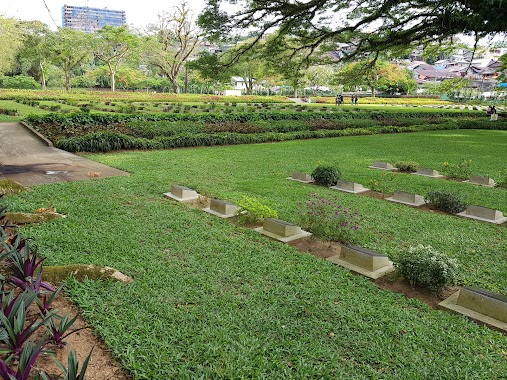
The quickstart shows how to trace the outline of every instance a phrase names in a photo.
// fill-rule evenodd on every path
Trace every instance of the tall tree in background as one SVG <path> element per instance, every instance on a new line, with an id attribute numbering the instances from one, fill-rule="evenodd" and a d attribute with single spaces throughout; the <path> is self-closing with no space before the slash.
<path id="1" fill-rule="evenodd" d="M 145 58 L 147 63 L 159 69 L 162 74 L 169 79 L 172 84 L 174 93 L 180 93 L 180 86 L 178 82 L 178 78 L 181 74 L 185 64 L 192 56 L 196 51 L 200 38 L 199 32 L 194 24 L 188 3 L 183 2 L 174 8 L 173 13 L 165 13 L 158 15 L 158 23 L 150 26 L 148 31 L 150 35 L 145 42 Z"/>
<path id="2" fill-rule="evenodd" d="M 0 74 L 4 74 L 12 71 L 16 63 L 16 57 L 23 42 L 22 29 L 19 27 L 21 22 L 13 18 L 4 18 L 0 17 L 0 45 L 1 49 L 0 60 Z"/>
<path id="3" fill-rule="evenodd" d="M 251 0 L 242 2 L 240 7 L 230 5 L 237 4 L 238 0 L 207 0 L 207 6 L 199 18 L 199 23 L 211 38 L 217 39 L 232 36 L 246 29 L 255 30 L 257 37 L 251 44 L 257 44 L 266 35 L 277 29 L 280 35 L 291 36 L 298 42 L 293 49 L 294 54 L 303 50 L 309 55 L 319 52 L 335 50 L 339 43 L 347 44 L 349 53 L 344 57 L 350 59 L 368 54 L 378 55 L 382 51 L 416 46 L 433 41 L 440 41 L 460 33 L 472 35 L 478 38 L 499 33 L 507 32 L 505 0 L 337 0 L 310 0 L 306 1 L 286 0 Z M 239 55 L 250 48 L 246 46 Z"/>
<path id="4" fill-rule="evenodd" d="M 103 62 L 109 68 L 111 91 L 115 93 L 116 74 L 118 70 L 130 57 L 134 57 L 136 54 L 136 50 L 139 45 L 139 40 L 137 36 L 130 32 L 126 26 L 118 27 L 106 26 L 98 31 L 95 42 L 94 51 L 95 56 L 98 60 Z"/>
<path id="5" fill-rule="evenodd" d="M 342 84 L 346 86 L 366 86 L 372 91 L 372 96 L 375 97 L 377 90 L 382 90 L 387 92 L 394 93 L 399 91 L 408 92 L 415 87 L 415 81 L 408 70 L 397 65 L 380 60 L 363 60 L 345 65 L 338 73 L 334 80 L 338 84 Z"/>
<path id="6" fill-rule="evenodd" d="M 58 32 L 52 35 L 48 43 L 50 56 L 54 64 L 63 70 L 65 78 L 65 87 L 68 92 L 71 88 L 71 80 L 73 71 L 81 67 L 85 64 L 91 62 L 93 55 L 91 36 L 83 32 L 67 28 L 58 29 Z"/>
<path id="7" fill-rule="evenodd" d="M 25 62 L 30 68 L 34 76 L 39 79 L 42 89 L 46 89 L 46 65 L 50 58 L 50 51 L 49 42 L 52 33 L 47 25 L 37 21 L 33 21 L 25 23 L 23 37 L 23 45 L 20 51 L 19 57 L 23 66 Z"/>

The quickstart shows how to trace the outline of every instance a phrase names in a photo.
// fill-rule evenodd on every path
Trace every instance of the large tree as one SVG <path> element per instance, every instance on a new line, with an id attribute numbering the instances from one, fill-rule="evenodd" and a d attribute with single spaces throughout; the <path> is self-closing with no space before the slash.
<path id="1" fill-rule="evenodd" d="M 109 71 L 111 91 L 115 93 L 116 74 L 119 69 L 126 61 L 128 59 L 135 56 L 139 41 L 138 37 L 134 34 L 130 32 L 126 26 L 118 27 L 106 26 L 98 31 L 94 51 L 95 57 L 106 65 Z"/>
<path id="2" fill-rule="evenodd" d="M 441 40 L 460 33 L 473 35 L 477 38 L 507 31 L 507 5 L 505 0 L 317 0 L 300 1 L 296 0 L 256 0 L 240 1 L 240 6 L 231 4 L 238 4 L 238 0 L 207 0 L 207 6 L 199 18 L 199 23 L 207 32 L 209 36 L 217 38 L 234 35 L 239 31 L 253 28 L 257 33 L 256 43 L 277 28 L 280 35 L 287 35 L 297 39 L 298 43 L 293 49 L 294 53 L 303 49 L 310 55 L 317 51 L 329 51 L 337 49 L 338 44 L 345 44 L 348 53 L 345 57 L 351 58 L 373 53 L 374 54 L 390 49 L 404 49 L 408 46 L 413 46 Z M 246 45 L 244 51 L 249 50 Z"/>
<path id="3" fill-rule="evenodd" d="M 16 57 L 23 42 L 23 31 L 20 27 L 21 21 L 11 18 L 6 18 L 0 17 L 0 44 L 1 48 L 0 61 L 0 74 L 10 73 L 14 69 L 16 62 Z"/>
<path id="4" fill-rule="evenodd" d="M 91 36 L 83 32 L 68 28 L 61 28 L 57 33 L 53 34 L 48 45 L 51 58 L 54 64 L 63 70 L 65 78 L 65 86 L 67 91 L 70 91 L 71 87 L 71 80 L 73 72 L 92 60 L 93 56 Z"/>
<path id="5" fill-rule="evenodd" d="M 33 21 L 25 23 L 23 37 L 23 45 L 20 51 L 19 58 L 21 66 L 27 66 L 27 72 L 39 79 L 42 89 L 46 89 L 46 65 L 50 58 L 50 48 L 49 43 L 52 33 L 47 25 L 38 21 Z"/>
<path id="6" fill-rule="evenodd" d="M 196 51 L 200 39 L 200 35 L 194 23 L 188 3 L 183 2 L 174 7 L 173 13 L 163 13 L 158 15 L 158 23 L 150 26 L 148 31 L 149 35 L 144 44 L 145 48 L 145 56 L 147 63 L 157 68 L 172 84 L 175 93 L 180 93 L 180 87 L 178 79 L 181 74 L 185 64 L 192 56 Z"/>
<path id="7" fill-rule="evenodd" d="M 336 83 L 348 86 L 367 86 L 371 91 L 374 97 L 377 90 L 382 90 L 391 93 L 400 92 L 408 92 L 416 86 L 416 83 L 408 70 L 395 64 L 380 60 L 375 61 L 370 59 L 347 64 L 342 68 L 335 78 Z"/>

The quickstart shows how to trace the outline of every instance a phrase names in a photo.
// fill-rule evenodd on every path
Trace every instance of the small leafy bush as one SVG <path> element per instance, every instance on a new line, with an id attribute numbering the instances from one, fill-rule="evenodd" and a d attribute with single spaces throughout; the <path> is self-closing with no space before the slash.
<path id="1" fill-rule="evenodd" d="M 277 218 L 278 216 L 277 211 L 265 205 L 258 200 L 254 198 L 246 196 L 243 196 L 242 200 L 237 204 L 240 208 L 240 214 L 239 221 L 241 224 L 250 223 L 261 223 L 267 218 Z"/>
<path id="2" fill-rule="evenodd" d="M 406 161 L 396 162 L 395 166 L 400 172 L 413 173 L 417 171 L 418 163 L 414 162 Z"/>
<path id="3" fill-rule="evenodd" d="M 413 285 L 417 285 L 429 288 L 434 293 L 439 295 L 445 287 L 456 285 L 458 278 L 458 268 L 457 261 L 444 254 L 440 253 L 431 246 L 425 246 L 421 244 L 415 247 L 411 247 L 400 255 L 396 264 L 401 275 Z"/>
<path id="4" fill-rule="evenodd" d="M 340 178 L 341 176 L 339 169 L 333 166 L 324 166 L 326 165 L 321 166 L 319 165 L 311 174 L 316 184 L 329 187 L 330 186 L 334 186 Z"/>
<path id="5" fill-rule="evenodd" d="M 394 190 L 394 186 L 393 182 L 397 175 L 396 173 L 390 172 L 382 171 L 377 178 L 373 178 L 368 181 L 367 186 L 370 190 L 380 192 L 385 194 L 388 193 L 392 193 Z"/>
<path id="6" fill-rule="evenodd" d="M 456 163 L 452 163 L 446 162 L 443 163 L 443 172 L 447 177 L 455 179 L 460 179 L 464 180 L 469 178 L 472 172 L 472 160 L 468 160 L 463 158 Z"/>
<path id="7" fill-rule="evenodd" d="M 464 211 L 466 208 L 466 202 L 460 194 L 443 190 L 435 190 L 427 193 L 425 200 L 428 204 L 430 208 L 443 211 L 449 213 L 455 214 Z"/>
<path id="8" fill-rule="evenodd" d="M 364 219 L 359 212 L 341 204 L 338 198 L 331 198 L 321 197 L 315 194 L 308 194 L 306 201 L 298 204 L 300 220 L 300 225 L 310 231 L 316 236 L 329 241 L 335 241 L 343 243 L 350 243 L 354 241 L 354 234 L 360 228 L 360 224 Z"/>

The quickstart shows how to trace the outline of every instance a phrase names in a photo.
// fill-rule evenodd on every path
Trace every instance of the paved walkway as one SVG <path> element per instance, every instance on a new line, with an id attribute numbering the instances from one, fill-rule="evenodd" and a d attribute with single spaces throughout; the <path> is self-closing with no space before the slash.
<path id="1" fill-rule="evenodd" d="M 117 176 L 128 175 L 128 173 L 96 162 L 47 145 L 26 128 L 18 123 L 0 123 L 0 179 L 11 179 L 26 186 L 40 184 Z M 99 177 L 91 177 L 95 173 L 100 173 Z"/>

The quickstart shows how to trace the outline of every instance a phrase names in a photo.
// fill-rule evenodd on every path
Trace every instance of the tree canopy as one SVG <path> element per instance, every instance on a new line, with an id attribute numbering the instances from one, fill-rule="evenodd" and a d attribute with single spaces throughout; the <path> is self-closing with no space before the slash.
<path id="1" fill-rule="evenodd" d="M 210 38 L 218 39 L 236 34 L 241 30 L 254 31 L 257 36 L 254 43 L 276 30 L 280 36 L 288 35 L 298 40 L 298 44 L 293 49 L 295 53 L 302 49 L 309 55 L 318 52 L 335 50 L 341 44 L 348 45 L 346 58 L 353 58 L 394 49 L 405 49 L 409 46 L 423 44 L 433 41 L 439 41 L 460 33 L 472 35 L 477 38 L 507 32 L 507 3 L 503 0 L 306 0 L 302 1 L 292 0 L 207 0 L 207 5 L 199 19 L 199 24 L 207 33 Z M 277 43 L 275 38 L 271 43 Z"/>

